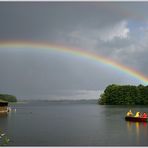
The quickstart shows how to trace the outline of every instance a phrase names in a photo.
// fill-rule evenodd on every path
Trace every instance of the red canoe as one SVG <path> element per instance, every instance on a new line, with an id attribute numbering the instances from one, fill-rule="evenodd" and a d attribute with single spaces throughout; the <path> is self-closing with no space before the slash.
<path id="1" fill-rule="evenodd" d="M 141 122 L 148 122 L 148 118 L 137 117 L 127 116 L 125 118 L 126 121 Z"/>

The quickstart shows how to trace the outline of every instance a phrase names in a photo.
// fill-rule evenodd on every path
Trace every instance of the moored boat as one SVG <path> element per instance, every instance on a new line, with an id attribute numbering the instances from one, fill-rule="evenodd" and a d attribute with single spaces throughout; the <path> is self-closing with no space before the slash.
<path id="1" fill-rule="evenodd" d="M 126 116 L 125 119 L 126 121 L 139 122 L 148 122 L 148 116 L 147 118 L 139 117 L 130 116 Z"/>

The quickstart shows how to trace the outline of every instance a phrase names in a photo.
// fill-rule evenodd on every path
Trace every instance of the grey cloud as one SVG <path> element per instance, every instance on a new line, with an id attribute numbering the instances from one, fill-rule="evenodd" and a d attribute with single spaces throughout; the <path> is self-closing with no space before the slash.
<path id="1" fill-rule="evenodd" d="M 112 15 L 113 12 L 114 14 L 114 10 L 110 10 L 108 5 L 106 9 L 106 3 L 97 3 L 69 2 L 42 2 L 44 3 L 38 2 L 13 2 L 15 3 L 9 2 L 1 2 L 0 7 L 0 16 L 1 22 L 0 33 L 1 31 L 0 38 L 3 39 L 31 39 L 36 40 L 34 39 L 43 40 L 49 40 L 53 41 L 55 38 L 55 34 L 60 31 L 65 31 L 73 29 L 76 26 L 83 25 L 92 27 L 103 26 L 108 23 L 113 23 L 121 20 L 123 18 L 118 18 L 117 15 Z"/>
<path id="2" fill-rule="evenodd" d="M 147 13 L 148 3 L 146 2 L 0 2 L 0 40 L 22 40 L 50 42 L 58 44 L 63 44 L 66 46 L 82 48 L 85 50 L 90 50 L 104 56 L 109 58 L 140 71 L 147 75 L 148 74 L 148 70 L 145 68 L 148 62 L 147 59 L 147 35 L 145 31 L 147 25 L 148 17 Z M 0 92 L 15 94 L 19 96 L 35 96 L 54 95 L 63 90 L 102 90 L 109 84 L 113 83 L 124 84 L 128 83 L 139 84 L 140 82 L 122 72 L 104 64 L 104 65 L 98 62 L 64 54 L 57 53 L 49 51 L 47 52 L 41 50 L 29 49 L 6 49 L 0 48 Z M 81 97 L 78 94 L 77 97 Z"/>
<path id="3" fill-rule="evenodd" d="M 34 94 L 54 93 L 59 90 L 69 89 L 73 90 L 78 89 L 96 89 L 100 88 L 101 90 L 110 82 L 110 78 L 107 73 L 112 73 L 111 83 L 116 82 L 121 80 L 121 76 L 117 74 L 115 76 L 116 71 L 110 69 L 106 69 L 106 66 L 100 65 L 98 61 L 98 63 L 84 59 L 68 56 L 63 55 L 53 54 L 50 51 L 45 53 L 40 51 L 40 52 L 35 51 L 30 49 L 23 51 L 17 51 L 16 55 L 15 49 L 11 49 L 6 52 L 7 51 L 0 52 L 0 65 L 1 69 L 0 74 L 0 84 L 1 82 L 0 91 L 12 92 L 13 91 L 19 95 L 22 94 L 22 95 L 36 93 Z"/>

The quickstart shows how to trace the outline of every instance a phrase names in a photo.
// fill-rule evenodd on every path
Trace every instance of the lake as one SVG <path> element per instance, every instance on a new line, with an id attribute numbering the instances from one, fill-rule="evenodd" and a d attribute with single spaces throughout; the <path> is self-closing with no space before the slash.
<path id="1" fill-rule="evenodd" d="M 9 146 L 148 146 L 148 123 L 140 123 L 128 122 L 124 120 L 124 116 L 129 109 L 132 109 L 133 113 L 137 111 L 144 111 L 148 112 L 148 106 L 138 106 L 134 107 L 122 106 L 109 106 L 97 105 L 96 102 L 72 101 L 55 102 L 45 101 L 31 101 L 24 103 L 19 103 L 15 105 L 11 105 L 12 110 L 13 111 L 6 116 L 0 117 L 0 127 L 7 135 L 10 139 Z"/>

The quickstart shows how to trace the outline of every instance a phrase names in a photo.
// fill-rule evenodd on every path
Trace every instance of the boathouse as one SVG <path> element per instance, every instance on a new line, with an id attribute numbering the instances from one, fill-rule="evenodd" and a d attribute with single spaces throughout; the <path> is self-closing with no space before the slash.
<path id="1" fill-rule="evenodd" d="M 0 112 L 7 112 L 8 110 L 8 102 L 0 100 Z"/>

